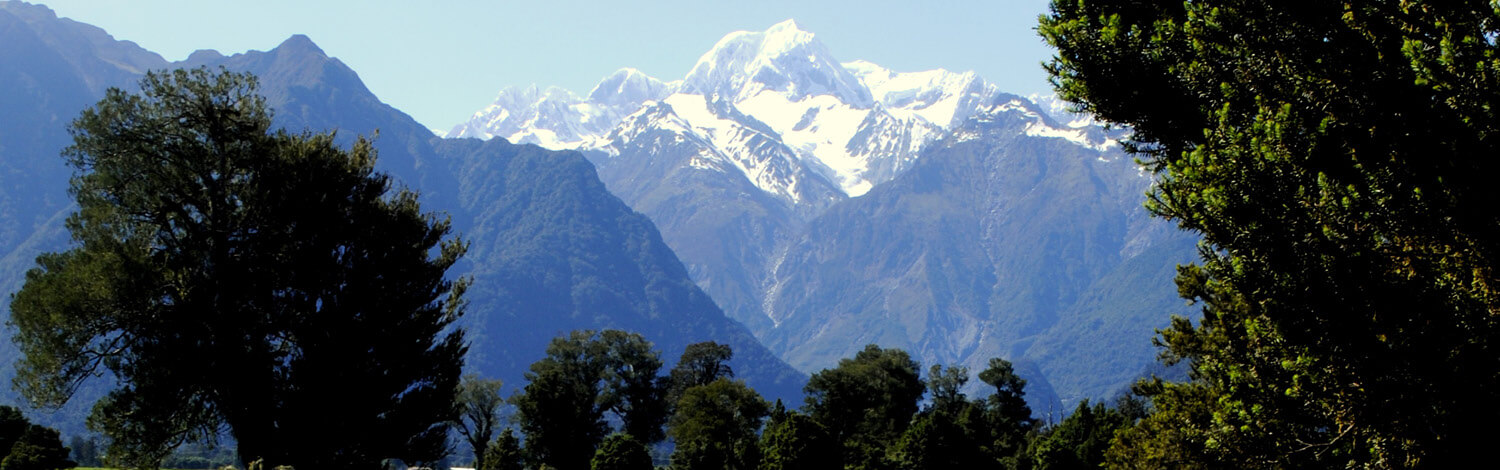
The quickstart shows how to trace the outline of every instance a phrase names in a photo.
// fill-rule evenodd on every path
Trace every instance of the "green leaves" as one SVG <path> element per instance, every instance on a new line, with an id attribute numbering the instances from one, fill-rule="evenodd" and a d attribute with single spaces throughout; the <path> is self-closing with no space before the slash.
<path id="1" fill-rule="evenodd" d="M 1242 1 L 1100 2 L 1058 0 L 1038 31 L 1059 53 L 1047 67 L 1064 98 L 1108 121 L 1135 129 L 1130 145 L 1158 177 L 1147 208 L 1203 236 L 1203 265 L 1181 269 L 1178 289 L 1204 307 L 1201 323 L 1178 320 L 1161 336 L 1168 360 L 1189 359 L 1195 383 L 1155 386 L 1157 414 L 1140 425 L 1155 434 L 1121 440 L 1149 466 L 1246 462 L 1252 465 L 1392 467 L 1460 462 L 1462 452 L 1479 448 L 1466 430 L 1500 416 L 1468 412 L 1500 398 L 1500 369 L 1493 343 L 1497 303 L 1491 287 L 1500 221 L 1494 185 L 1497 119 L 1490 107 L 1495 93 L 1496 33 L 1500 15 L 1489 2 L 1401 2 L 1287 3 Z"/>
<path id="2" fill-rule="evenodd" d="M 642 441 L 662 438 L 661 425 L 666 420 L 665 385 L 657 376 L 661 363 L 651 344 L 638 334 L 614 330 L 607 330 L 596 335 L 593 331 L 577 331 L 553 340 L 547 349 L 547 357 L 533 364 L 526 376 L 528 383 L 523 393 L 513 398 L 520 427 L 527 437 L 527 451 L 534 464 L 543 464 L 562 469 L 587 468 L 597 446 L 610 430 L 604 419 L 606 412 L 614 412 L 624 425 L 622 430 Z"/>
<path id="3" fill-rule="evenodd" d="M 215 439 L 226 426 L 238 443 L 243 460 L 303 466 L 360 467 L 394 457 L 412 463 L 437 461 L 446 453 L 446 425 L 453 417 L 452 401 L 464 349 L 463 332 L 450 326 L 461 314 L 465 281 L 447 280 L 444 273 L 464 252 L 466 244 L 449 236 L 449 223 L 421 210 L 416 194 L 400 191 L 388 195 L 389 177 L 373 172 L 374 152 L 368 140 L 359 139 L 347 150 L 336 146 L 332 135 L 270 133 L 270 116 L 251 76 L 200 69 L 147 74 L 137 94 L 116 90 L 73 123 L 74 144 L 64 155 L 77 172 L 70 188 L 80 207 L 66 222 L 76 245 L 68 252 L 43 255 L 11 305 L 22 353 L 17 383 L 31 402 L 55 406 L 67 400 L 80 381 L 108 371 L 123 384 L 97 405 L 89 424 L 113 437 L 110 453 L 134 465 L 154 465 L 173 447 L 189 440 Z"/>

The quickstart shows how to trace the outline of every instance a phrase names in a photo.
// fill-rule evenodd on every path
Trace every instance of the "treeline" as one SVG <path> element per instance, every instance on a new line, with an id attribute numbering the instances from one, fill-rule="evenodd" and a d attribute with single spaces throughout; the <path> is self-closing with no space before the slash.
<path id="1" fill-rule="evenodd" d="M 1025 384 L 1008 361 L 996 357 L 977 376 L 990 394 L 972 399 L 962 391 L 972 378 L 967 368 L 932 365 L 923 378 L 920 364 L 900 349 L 884 349 L 874 345 L 810 377 L 801 405 L 768 401 L 740 380 L 727 363 L 733 351 L 712 341 L 690 345 L 675 365 L 663 375 L 660 355 L 641 335 L 615 330 L 599 332 L 579 331 L 552 341 L 544 358 L 531 365 L 524 390 L 502 400 L 499 382 L 466 376 L 456 401 L 464 413 L 455 425 L 474 451 L 476 467 L 483 470 L 552 469 L 652 469 L 655 461 L 666 461 L 671 469 L 916 469 L 967 468 L 1044 469 L 1098 467 L 1115 432 L 1146 415 L 1144 403 L 1127 395 L 1112 406 L 1085 401 L 1063 422 L 1048 427 L 1034 418 L 1024 399 Z M 500 428 L 505 403 L 513 405 L 512 427 Z M 652 449 L 665 449 L 661 442 L 671 442 L 671 455 L 652 457 Z"/>

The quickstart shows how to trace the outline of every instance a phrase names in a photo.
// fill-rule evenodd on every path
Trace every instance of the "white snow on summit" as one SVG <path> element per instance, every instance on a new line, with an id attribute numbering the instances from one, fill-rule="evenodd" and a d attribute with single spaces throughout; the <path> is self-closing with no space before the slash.
<path id="1" fill-rule="evenodd" d="M 828 49 L 809 32 L 801 30 L 792 19 L 773 26 L 765 32 L 735 32 L 726 36 L 700 58 L 684 80 L 684 91 L 708 96 L 716 94 L 738 102 L 768 90 L 782 93 L 794 100 L 816 95 L 831 95 L 846 103 L 860 107 L 868 107 L 871 103 L 869 91 L 834 59 Z"/>
<path id="2" fill-rule="evenodd" d="M 839 62 L 814 35 L 789 19 L 761 32 L 740 31 L 728 34 L 702 55 L 683 81 L 664 82 L 631 68 L 622 69 L 605 78 L 583 99 L 563 89 L 512 88 L 502 91 L 494 103 L 448 133 L 447 137 L 503 138 L 518 143 L 532 143 L 555 149 L 593 149 L 613 157 L 630 148 L 629 140 L 651 126 L 680 134 L 679 144 L 708 146 L 689 165 L 695 169 L 740 173 L 758 188 L 796 205 L 803 197 L 798 186 L 817 179 L 850 197 L 862 196 L 874 186 L 894 178 L 915 162 L 926 145 L 951 134 L 969 119 L 995 113 L 1021 113 L 1027 136 L 1064 139 L 1103 152 L 1115 144 L 1110 135 L 1089 117 L 1068 113 L 1055 97 L 1037 95 L 1005 101 L 998 89 L 972 72 L 956 73 L 941 69 L 900 73 L 866 61 Z"/>

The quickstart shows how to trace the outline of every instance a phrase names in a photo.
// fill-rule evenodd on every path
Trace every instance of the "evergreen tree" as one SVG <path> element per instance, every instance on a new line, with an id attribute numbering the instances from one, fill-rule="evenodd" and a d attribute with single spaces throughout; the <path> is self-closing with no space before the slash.
<path id="1" fill-rule="evenodd" d="M 653 470 L 652 460 L 648 450 L 644 444 L 630 435 L 617 433 L 606 438 L 594 455 L 591 465 L 591 470 Z"/>
<path id="2" fill-rule="evenodd" d="M 995 391 L 984 401 L 983 422 L 986 436 L 979 438 L 987 440 L 984 451 L 995 459 L 1003 461 L 1014 458 L 1024 451 L 1028 437 L 1038 423 L 1031 416 L 1032 412 L 1024 399 L 1025 380 L 1016 375 L 1012 364 L 1004 359 L 992 358 L 986 369 L 978 375 L 981 381 L 994 387 Z"/>
<path id="3" fill-rule="evenodd" d="M 919 375 L 919 364 L 899 349 L 884 349 L 872 344 L 851 358 L 841 360 L 837 367 L 821 371 L 813 375 L 806 386 L 806 408 L 814 420 L 826 427 L 836 442 L 841 444 L 843 465 L 847 468 L 878 468 L 884 465 L 887 445 L 898 440 L 918 408 L 918 402 L 926 388 Z"/>
<path id="4" fill-rule="evenodd" d="M 146 74 L 137 95 L 115 89 L 73 123 L 74 144 L 65 155 L 77 172 L 70 189 L 79 206 L 66 222 L 75 244 L 68 252 L 42 254 L 10 304 L 16 342 L 25 356 L 18 362 L 16 382 L 24 396 L 41 406 L 65 403 L 82 381 L 108 369 L 121 383 L 97 405 L 89 423 L 111 437 L 110 454 L 134 465 L 153 466 L 183 441 L 214 439 L 224 424 L 238 444 L 242 460 L 329 468 L 371 466 L 390 456 L 410 462 L 435 462 L 446 453 L 447 424 L 453 417 L 452 399 L 464 350 L 462 332 L 450 326 L 460 314 L 465 283 L 446 280 L 445 272 L 463 253 L 466 245 L 448 237 L 449 223 L 421 211 L 415 193 L 389 190 L 389 177 L 373 172 L 374 152 L 370 142 L 358 138 L 348 150 L 337 147 L 331 134 L 312 135 L 270 131 L 270 116 L 251 76 L 201 70 Z"/>
<path id="5" fill-rule="evenodd" d="M 70 449 L 62 445 L 59 433 L 55 430 L 37 425 L 30 425 L 27 429 L 12 446 L 8 454 L 0 462 L 0 470 L 56 470 L 73 468 L 78 465 L 69 459 Z"/>
<path id="6" fill-rule="evenodd" d="M 740 381 L 721 378 L 709 384 L 690 388 L 685 391 L 670 422 L 669 432 L 676 445 L 672 458 L 672 468 L 687 470 L 704 470 L 708 469 L 747 470 L 757 468 L 760 458 L 757 432 L 769 410 L 768 405 L 760 395 Z"/>
<path id="7" fill-rule="evenodd" d="M 482 465 L 477 470 L 523 470 L 525 458 L 519 441 L 512 429 L 507 428 L 497 437 L 495 441 L 487 446 Z"/>
<path id="8" fill-rule="evenodd" d="M 14 444 L 18 442 L 31 425 L 30 421 L 15 407 L 0 405 L 0 459 L 7 455 Z"/>
<path id="9" fill-rule="evenodd" d="M 656 443 L 664 438 L 663 426 L 668 418 L 668 405 L 666 401 L 667 385 L 666 379 L 658 376 L 662 363 L 652 344 L 644 339 L 641 335 L 617 330 L 606 330 L 600 334 L 599 340 L 604 351 L 604 378 L 606 383 L 602 400 L 622 421 L 622 431 L 644 443 Z"/>
<path id="10" fill-rule="evenodd" d="M 732 358 L 733 352 L 729 346 L 710 341 L 691 344 L 686 347 L 678 362 L 669 372 L 667 402 L 674 406 L 685 390 L 695 386 L 706 385 L 722 378 L 734 378 L 733 370 L 725 363 Z"/>
<path id="11" fill-rule="evenodd" d="M 528 383 L 523 393 L 514 398 L 519 425 L 527 438 L 527 451 L 534 464 L 544 464 L 563 470 L 587 468 L 597 445 L 610 430 L 605 418 L 607 412 L 614 412 L 624 425 L 624 431 L 645 434 L 641 440 L 661 437 L 660 425 L 665 419 L 664 382 L 657 376 L 661 363 L 651 344 L 638 334 L 607 330 L 599 334 L 589 331 L 576 331 L 564 338 L 555 338 L 548 347 L 546 357 L 532 365 L 526 376 Z"/>
<path id="12" fill-rule="evenodd" d="M 1176 319 L 1160 336 L 1168 362 L 1188 360 L 1191 382 L 1145 384 L 1157 412 L 1124 435 L 1117 457 L 1144 459 L 1119 465 L 1199 467 L 1458 467 L 1486 460 L 1487 427 L 1500 417 L 1499 298 L 1494 260 L 1500 259 L 1500 193 L 1493 189 L 1500 144 L 1500 117 L 1493 107 L 1500 87 L 1500 13 L 1490 1 L 1267 2 L 1240 0 L 1140 1 L 1056 0 L 1038 30 L 1058 51 L 1048 68 L 1061 97 L 1105 121 L 1130 127 L 1134 133 L 1127 145 L 1156 176 L 1147 208 L 1203 236 L 1202 264 L 1179 268 L 1178 291 L 1203 307 L 1201 320 Z"/>
<path id="13" fill-rule="evenodd" d="M 838 453 L 833 451 L 839 444 L 829 435 L 824 427 L 805 414 L 783 410 L 779 413 L 773 412 L 771 419 L 766 425 L 760 441 L 761 462 L 758 468 L 762 470 L 785 470 L 839 468 Z"/>
<path id="14" fill-rule="evenodd" d="M 1102 403 L 1091 404 L 1085 398 L 1069 416 L 1056 426 L 1045 431 L 1033 441 L 1030 452 L 1034 468 L 1038 470 L 1058 470 L 1100 468 L 1105 461 L 1104 453 L 1110 446 L 1116 432 L 1133 423 L 1122 411 L 1107 407 Z"/>
<path id="15" fill-rule="evenodd" d="M 599 352 L 592 341 L 593 331 L 575 331 L 564 337 L 554 339 L 547 348 L 546 357 L 532 364 L 525 376 L 528 382 L 523 393 L 513 398 L 517 413 L 516 418 L 526 438 L 526 452 L 532 467 L 539 467 L 544 464 L 561 470 L 579 470 L 586 469 L 598 443 L 609 432 L 604 417 L 604 408 L 599 402 L 605 365 L 598 359 Z"/>

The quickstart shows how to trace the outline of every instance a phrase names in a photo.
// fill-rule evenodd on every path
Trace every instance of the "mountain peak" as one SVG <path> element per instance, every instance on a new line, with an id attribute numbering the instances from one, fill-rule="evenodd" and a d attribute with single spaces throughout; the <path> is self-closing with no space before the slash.
<path id="1" fill-rule="evenodd" d="M 783 46 L 787 49 L 794 47 L 811 43 L 817 39 L 813 33 L 801 29 L 794 19 L 789 19 L 774 25 L 765 32 L 765 42 L 767 46 Z"/>
<path id="2" fill-rule="evenodd" d="M 727 35 L 699 59 L 684 81 L 684 91 L 709 95 L 717 94 L 737 102 L 765 91 L 772 91 L 784 94 L 794 101 L 808 96 L 831 95 L 856 106 L 866 107 L 872 104 L 869 92 L 835 60 L 829 51 L 812 33 L 802 30 L 794 20 L 786 20 L 762 32 L 739 31 Z"/>
<path id="3" fill-rule="evenodd" d="M 303 34 L 294 34 L 277 46 L 276 50 L 287 52 L 303 52 L 326 56 L 326 53 L 320 48 L 307 36 Z"/>
<path id="4" fill-rule="evenodd" d="M 671 92 L 670 88 L 667 84 L 636 69 L 627 67 L 620 69 L 599 82 L 588 95 L 588 101 L 609 105 L 621 106 L 637 104 L 645 101 L 662 99 Z"/>

